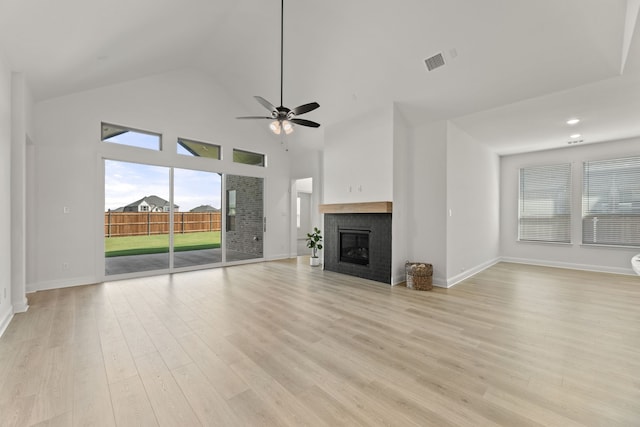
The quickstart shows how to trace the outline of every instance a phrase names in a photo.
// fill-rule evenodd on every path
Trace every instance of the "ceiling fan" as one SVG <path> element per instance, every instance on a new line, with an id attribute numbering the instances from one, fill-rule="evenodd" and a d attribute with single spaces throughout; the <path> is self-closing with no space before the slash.
<path id="1" fill-rule="evenodd" d="M 281 28 L 280 83 L 280 106 L 276 107 L 264 98 L 259 96 L 253 97 L 270 112 L 271 116 L 255 116 L 237 117 L 237 119 L 262 119 L 273 120 L 270 124 L 270 128 L 274 133 L 278 135 L 282 133 L 289 134 L 293 132 L 293 124 L 309 127 L 318 128 L 320 124 L 313 121 L 298 118 L 298 116 L 316 109 L 320 106 L 317 102 L 307 103 L 291 109 L 283 106 L 283 58 L 284 8 L 284 0 L 281 0 Z"/>

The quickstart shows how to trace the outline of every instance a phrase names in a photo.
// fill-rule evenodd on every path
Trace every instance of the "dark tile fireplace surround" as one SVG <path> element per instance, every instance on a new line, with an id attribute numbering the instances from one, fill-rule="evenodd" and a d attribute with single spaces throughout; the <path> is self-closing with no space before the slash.
<path id="1" fill-rule="evenodd" d="M 359 209 L 352 209 L 355 212 L 333 213 L 337 209 L 325 209 L 324 222 L 324 266 L 325 270 L 351 275 L 389 284 L 391 283 L 391 251 L 392 217 L 391 212 L 358 212 Z M 390 211 L 390 203 L 384 202 L 386 207 L 388 203 Z"/>

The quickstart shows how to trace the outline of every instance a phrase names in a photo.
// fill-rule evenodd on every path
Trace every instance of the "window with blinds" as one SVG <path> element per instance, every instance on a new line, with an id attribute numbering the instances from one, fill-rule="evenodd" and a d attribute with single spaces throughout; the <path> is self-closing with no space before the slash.
<path id="1" fill-rule="evenodd" d="M 640 157 L 628 157 L 617 159 L 584 162 L 583 184 L 582 233 L 583 244 L 594 244 L 624 246 L 640 246 Z"/>
<path id="2" fill-rule="evenodd" d="M 570 206 L 571 194 L 571 163 L 554 165 L 520 168 L 519 220 L 519 241 L 571 243 L 571 210 Z"/>

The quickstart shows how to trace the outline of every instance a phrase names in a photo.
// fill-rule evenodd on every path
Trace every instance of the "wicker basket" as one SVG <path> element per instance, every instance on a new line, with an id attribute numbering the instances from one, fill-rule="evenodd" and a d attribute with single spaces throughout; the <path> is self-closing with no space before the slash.
<path id="1" fill-rule="evenodd" d="M 406 285 L 408 289 L 423 290 L 427 291 L 432 290 L 433 286 L 432 282 L 433 270 L 432 264 L 411 262 L 406 262 L 405 266 L 406 274 Z"/>

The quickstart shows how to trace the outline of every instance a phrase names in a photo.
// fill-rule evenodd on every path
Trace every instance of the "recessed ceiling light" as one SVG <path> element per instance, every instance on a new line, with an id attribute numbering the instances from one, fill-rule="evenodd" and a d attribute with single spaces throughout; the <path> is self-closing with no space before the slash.
<path id="1" fill-rule="evenodd" d="M 568 119 L 566 123 L 569 125 L 574 125 L 580 122 L 580 119 L 576 118 Z"/>
<path id="2" fill-rule="evenodd" d="M 570 135 L 570 138 L 575 139 L 582 137 L 580 136 L 582 135 L 577 133 L 575 134 Z"/>

